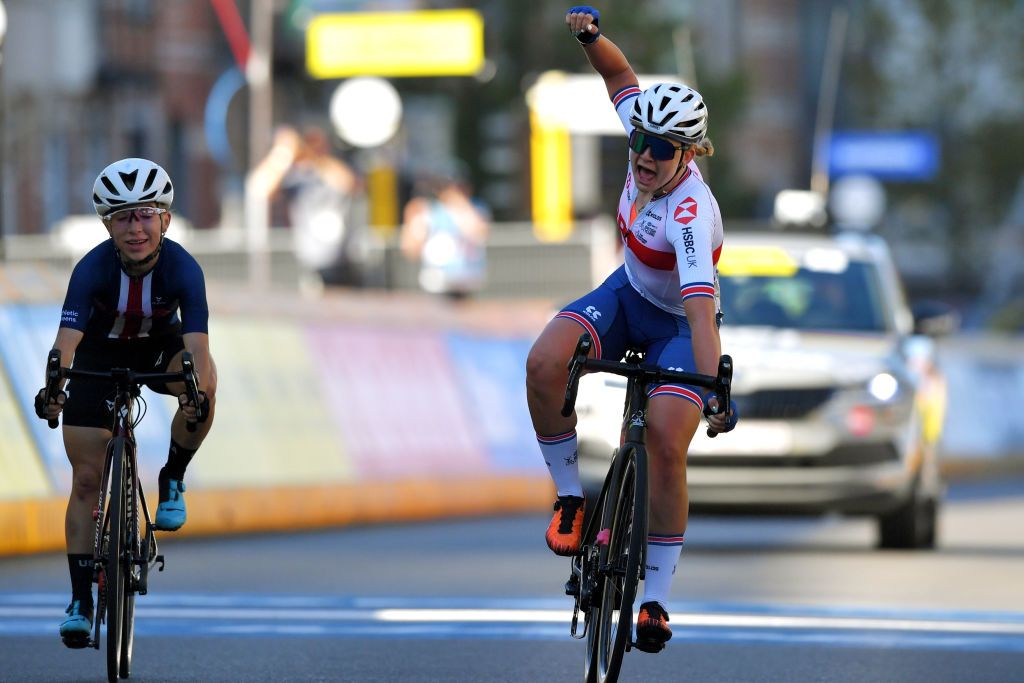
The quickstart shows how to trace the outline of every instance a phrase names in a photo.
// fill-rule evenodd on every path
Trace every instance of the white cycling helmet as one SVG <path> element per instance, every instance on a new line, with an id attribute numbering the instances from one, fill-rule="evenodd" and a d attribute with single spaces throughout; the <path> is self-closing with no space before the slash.
<path id="1" fill-rule="evenodd" d="M 708 112 L 701 96 L 697 91 L 685 85 L 674 83 L 658 83 L 643 91 L 635 100 L 629 118 L 632 125 L 637 128 L 688 144 L 700 142 L 707 134 Z"/>
<path id="2" fill-rule="evenodd" d="M 126 158 L 110 164 L 98 176 L 93 187 L 93 201 L 96 212 L 102 218 L 123 207 L 153 202 L 164 208 L 170 208 L 174 195 L 172 183 L 166 171 L 159 165 L 149 160 L 138 158 Z"/>

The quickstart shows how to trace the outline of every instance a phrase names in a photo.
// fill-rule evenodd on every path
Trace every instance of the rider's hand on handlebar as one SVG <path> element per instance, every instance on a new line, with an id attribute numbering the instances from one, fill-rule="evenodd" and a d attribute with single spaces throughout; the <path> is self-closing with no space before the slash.
<path id="1" fill-rule="evenodd" d="M 51 420 L 56 419 L 62 410 L 67 397 L 65 392 L 61 391 L 58 393 L 56 399 L 52 399 L 47 403 L 45 398 L 46 392 L 46 387 L 40 390 L 35 397 L 35 412 L 40 419 Z"/>
<path id="2" fill-rule="evenodd" d="M 201 391 L 199 393 L 200 404 L 199 407 L 199 416 L 197 419 L 197 406 L 193 403 L 189 401 L 187 394 L 183 393 L 178 396 L 179 406 L 187 422 L 194 424 L 198 422 L 205 422 L 209 411 L 209 398 L 205 392 Z"/>
<path id="3" fill-rule="evenodd" d="M 710 393 L 704 400 L 705 405 L 704 412 L 710 429 L 715 432 L 720 433 L 728 432 L 735 428 L 739 418 L 739 413 L 735 401 L 730 400 L 730 410 L 726 413 L 721 413 L 718 400 L 714 393 Z"/>

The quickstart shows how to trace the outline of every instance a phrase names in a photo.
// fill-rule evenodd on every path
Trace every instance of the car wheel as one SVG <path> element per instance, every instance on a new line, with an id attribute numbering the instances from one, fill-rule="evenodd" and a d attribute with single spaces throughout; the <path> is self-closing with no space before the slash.
<path id="1" fill-rule="evenodd" d="M 916 490 L 909 500 L 892 512 L 878 517 L 879 538 L 877 547 L 885 549 L 933 549 L 936 544 L 936 531 L 938 507 L 937 502 L 931 498 L 923 498 Z"/>

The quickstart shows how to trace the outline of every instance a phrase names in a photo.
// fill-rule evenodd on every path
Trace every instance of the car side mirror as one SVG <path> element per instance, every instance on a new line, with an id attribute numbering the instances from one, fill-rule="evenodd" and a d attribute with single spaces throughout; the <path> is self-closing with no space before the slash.
<path id="1" fill-rule="evenodd" d="M 959 314 L 952 306 L 940 301 L 927 300 L 916 302 L 912 307 L 914 322 L 913 330 L 915 334 L 925 335 L 932 337 L 939 337 L 951 334 L 960 329 L 961 319 Z"/>

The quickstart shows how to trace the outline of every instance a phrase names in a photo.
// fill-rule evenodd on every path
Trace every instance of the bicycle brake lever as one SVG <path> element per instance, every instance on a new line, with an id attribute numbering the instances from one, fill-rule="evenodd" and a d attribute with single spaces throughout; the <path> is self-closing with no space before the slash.
<path id="1" fill-rule="evenodd" d="M 59 383 L 61 372 L 61 351 L 58 349 L 52 349 L 48 354 L 46 374 L 46 387 L 44 401 L 44 408 L 49 404 L 50 400 L 56 400 L 58 392 L 57 388 Z M 58 418 L 47 419 L 48 428 L 55 429 L 59 426 L 59 422 Z"/>
<path id="2" fill-rule="evenodd" d="M 733 365 L 731 356 L 727 355 L 721 355 L 715 385 L 715 393 L 719 406 L 724 406 L 725 413 L 728 413 L 731 403 L 731 383 L 733 372 Z M 718 433 L 713 430 L 709 427 L 706 434 L 710 438 L 716 438 Z"/>
<path id="3" fill-rule="evenodd" d="M 580 337 L 575 350 L 568 365 L 569 374 L 561 413 L 562 417 L 568 417 L 573 413 L 577 395 L 580 372 L 590 352 L 592 345 L 592 339 L 589 333 L 584 332 Z"/>
<path id="4" fill-rule="evenodd" d="M 186 430 L 191 433 L 196 431 L 198 422 L 202 419 L 202 411 L 198 388 L 195 373 L 194 363 L 192 354 L 188 352 L 184 352 L 182 356 L 182 372 L 184 376 L 185 391 L 188 401 L 196 408 L 196 421 L 190 421 L 186 420 Z"/>

